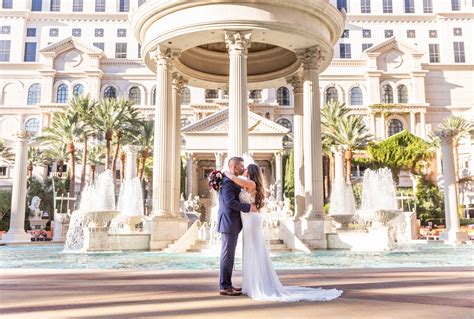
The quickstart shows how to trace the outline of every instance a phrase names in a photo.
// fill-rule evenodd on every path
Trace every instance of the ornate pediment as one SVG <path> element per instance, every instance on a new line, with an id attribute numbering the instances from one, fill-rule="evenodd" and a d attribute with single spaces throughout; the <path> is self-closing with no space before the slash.
<path id="1" fill-rule="evenodd" d="M 182 133 L 185 135 L 189 133 L 228 133 L 229 127 L 229 123 L 228 119 L 229 113 L 228 107 L 197 122 L 187 126 L 182 129 Z M 279 134 L 284 135 L 288 133 L 288 129 L 253 112 L 248 112 L 248 118 L 249 134 Z"/>
<path id="2" fill-rule="evenodd" d="M 69 37 L 49 45 L 38 51 L 43 55 L 48 56 L 52 54 L 58 55 L 67 51 L 73 50 L 75 49 L 83 53 L 91 55 L 96 55 L 99 57 L 105 57 L 105 56 L 102 50 L 93 46 L 91 46 L 81 41 L 74 37 Z"/>
<path id="3" fill-rule="evenodd" d="M 425 53 L 414 45 L 405 41 L 401 40 L 396 37 L 391 37 L 385 41 L 364 51 L 365 55 L 377 54 L 381 54 L 393 50 L 397 50 L 402 52 L 405 54 L 419 55 L 423 55 Z"/>

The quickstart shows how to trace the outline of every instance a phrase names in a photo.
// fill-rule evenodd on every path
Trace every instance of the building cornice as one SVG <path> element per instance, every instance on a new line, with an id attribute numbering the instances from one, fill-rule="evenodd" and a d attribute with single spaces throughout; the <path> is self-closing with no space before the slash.
<path id="1" fill-rule="evenodd" d="M 99 13 L 93 12 L 31 12 L 29 14 L 29 21 L 53 21 L 58 22 L 65 21 L 72 22 L 76 21 L 101 22 L 125 22 L 128 24 L 128 12 L 121 13 L 119 12 L 115 13 L 111 13 L 101 12 Z"/>
<path id="2" fill-rule="evenodd" d="M 452 12 L 448 13 L 422 14 L 353 14 L 346 14 L 346 24 L 351 23 L 361 23 L 365 22 L 378 23 L 386 24 L 387 22 L 394 23 L 405 23 L 409 22 L 414 23 L 435 23 L 441 20 L 472 20 L 474 17 L 474 13 L 466 12 Z"/>

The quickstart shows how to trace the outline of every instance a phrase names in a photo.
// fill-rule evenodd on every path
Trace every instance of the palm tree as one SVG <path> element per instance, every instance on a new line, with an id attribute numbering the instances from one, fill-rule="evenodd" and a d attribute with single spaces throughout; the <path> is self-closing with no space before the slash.
<path id="1" fill-rule="evenodd" d="M 95 145 L 90 148 L 90 149 L 88 153 L 88 161 L 90 169 L 91 181 L 94 181 L 95 177 L 95 173 L 97 165 L 99 165 L 103 164 L 105 156 L 103 147 L 100 145 Z"/>
<path id="2" fill-rule="evenodd" d="M 339 122 L 342 118 L 347 117 L 350 110 L 345 103 L 341 103 L 338 101 L 332 101 L 332 100 L 325 104 L 321 111 L 321 122 L 323 133 L 332 133 L 339 126 Z"/>
<path id="3" fill-rule="evenodd" d="M 139 170 L 139 178 L 143 179 L 144 172 L 146 160 L 152 153 L 153 148 L 154 128 L 154 121 L 140 121 L 140 122 L 137 128 L 138 130 L 138 134 L 133 134 L 132 139 L 132 143 L 136 145 L 140 146 L 141 150 L 140 149 Z"/>
<path id="4" fill-rule="evenodd" d="M 346 182 L 350 184 L 351 170 L 351 163 L 354 150 L 364 148 L 372 137 L 362 119 L 358 116 L 350 115 L 345 117 L 340 118 L 338 124 L 331 132 L 327 132 L 328 137 L 337 145 L 341 145 L 345 147 L 346 177 Z"/>
<path id="5" fill-rule="evenodd" d="M 89 98 L 89 96 L 81 97 L 83 96 L 75 96 L 69 100 L 68 104 L 69 108 L 68 111 L 77 117 L 80 122 L 82 133 L 81 140 L 83 144 L 81 163 L 81 175 L 80 190 L 82 191 L 85 185 L 86 168 L 87 164 L 88 148 L 88 140 L 90 136 L 93 132 L 93 127 L 92 123 L 93 117 L 93 113 L 97 108 L 98 103 L 94 100 Z"/>
<path id="6" fill-rule="evenodd" d="M 3 139 L 0 139 L 0 160 L 4 161 L 8 163 L 12 162 L 14 159 L 14 155 L 10 147 L 8 147 Z"/>
<path id="7" fill-rule="evenodd" d="M 62 171 L 64 163 L 64 162 L 68 160 L 68 155 L 66 149 L 66 144 L 62 143 L 53 143 L 48 145 L 48 148 L 44 150 L 44 157 L 46 162 L 57 162 L 57 169 L 58 177 L 62 177 Z"/>
<path id="8" fill-rule="evenodd" d="M 75 159 L 76 155 L 75 140 L 82 135 L 82 130 L 78 116 L 70 112 L 64 113 L 56 113 L 53 122 L 51 126 L 43 130 L 43 133 L 36 139 L 42 142 L 59 143 L 66 145 L 66 151 L 68 155 L 68 171 L 71 181 L 69 190 L 71 195 L 75 197 L 75 165 L 76 161 Z M 74 210 L 74 202 L 71 200 L 69 209 Z"/>

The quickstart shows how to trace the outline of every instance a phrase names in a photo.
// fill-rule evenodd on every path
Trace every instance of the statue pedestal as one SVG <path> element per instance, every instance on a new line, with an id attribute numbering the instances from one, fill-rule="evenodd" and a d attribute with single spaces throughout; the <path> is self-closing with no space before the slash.
<path id="1" fill-rule="evenodd" d="M 311 249 L 328 249 L 326 234 L 330 232 L 332 227 L 331 222 L 329 219 L 327 221 L 324 215 L 315 216 L 307 217 L 301 219 L 302 239 Z"/>
<path id="2" fill-rule="evenodd" d="M 175 241 L 179 239 L 188 229 L 188 219 L 183 218 L 179 217 L 169 216 L 152 216 L 144 219 L 144 231 L 150 234 L 150 250 L 163 250 Z"/>
<path id="3" fill-rule="evenodd" d="M 66 241 L 67 233 L 69 226 L 69 218 L 67 214 L 62 214 L 56 213 L 53 225 L 53 236 L 52 240 L 58 242 L 64 242 Z"/>
<path id="4" fill-rule="evenodd" d="M 36 217 L 29 217 L 30 227 L 32 230 L 37 229 L 45 229 L 46 223 L 47 225 L 48 220 L 45 220 L 40 217 Z"/>

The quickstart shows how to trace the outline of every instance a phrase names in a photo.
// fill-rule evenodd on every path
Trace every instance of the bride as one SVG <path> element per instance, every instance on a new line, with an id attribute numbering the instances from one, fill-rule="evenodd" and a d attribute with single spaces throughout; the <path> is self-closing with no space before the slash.
<path id="1" fill-rule="evenodd" d="M 280 281 L 273 267 L 263 234 L 262 223 L 262 216 L 258 213 L 241 213 L 243 228 L 242 280 L 242 293 L 256 300 L 296 302 L 294 301 L 326 301 L 338 298 L 343 292 L 335 289 L 309 288 L 296 286 L 283 286 Z M 226 176 L 242 188 L 239 196 L 239 200 L 244 203 L 255 204 L 259 211 L 264 205 L 264 201 L 265 197 L 260 168 L 255 164 L 249 164 L 243 175 L 247 180 L 240 178 L 229 172 L 225 172 Z"/>

